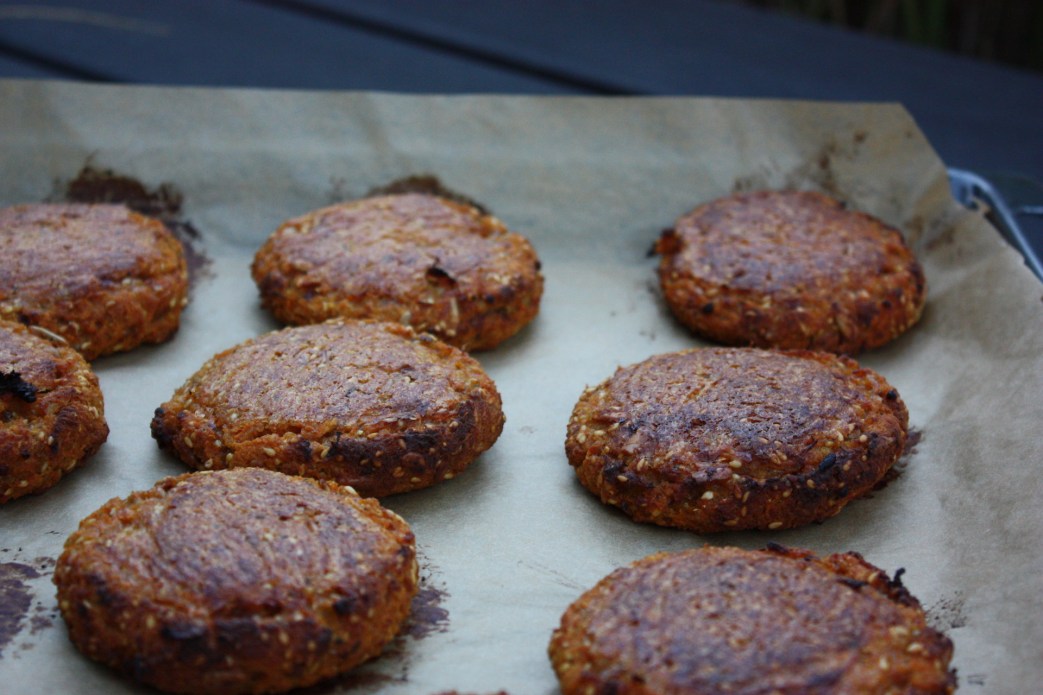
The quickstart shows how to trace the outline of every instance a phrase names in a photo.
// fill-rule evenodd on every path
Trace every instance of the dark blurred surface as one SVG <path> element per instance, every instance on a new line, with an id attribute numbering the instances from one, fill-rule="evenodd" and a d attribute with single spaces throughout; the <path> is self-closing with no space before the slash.
<path id="1" fill-rule="evenodd" d="M 1036 0 L 732 0 L 748 5 L 772 9 L 872 34 L 891 37 L 985 60 L 995 61 L 1043 72 L 1043 4 Z"/>

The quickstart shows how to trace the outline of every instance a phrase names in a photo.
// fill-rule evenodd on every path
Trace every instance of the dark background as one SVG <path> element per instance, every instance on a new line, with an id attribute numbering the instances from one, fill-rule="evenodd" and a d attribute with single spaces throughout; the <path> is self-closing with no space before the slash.
<path id="1" fill-rule="evenodd" d="M 780 11 L 880 36 L 894 37 L 898 39 L 985 60 L 989 60 L 1043 72 L 1043 4 L 1037 0 L 735 0 L 748 5 Z"/>
<path id="2" fill-rule="evenodd" d="M 413 93 L 479 93 L 624 95 L 678 95 L 902 103 L 949 167 L 973 171 L 997 186 L 1038 248 L 1043 245 L 1043 222 L 1030 213 L 1043 209 L 1043 72 L 1041 68 L 1043 3 L 1038 0 L 877 0 L 858 2 L 844 0 L 213 0 L 0 0 L 0 78 L 66 79 L 115 83 L 389 91 Z"/>

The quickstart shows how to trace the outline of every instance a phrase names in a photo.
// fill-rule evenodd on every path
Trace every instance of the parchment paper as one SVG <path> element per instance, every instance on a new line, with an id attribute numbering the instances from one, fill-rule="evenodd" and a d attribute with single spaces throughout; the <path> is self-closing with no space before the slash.
<path id="1" fill-rule="evenodd" d="M 0 648 L 0 690 L 7 692 L 123 692 L 137 689 L 75 652 L 55 611 L 49 566 L 80 519 L 107 501 L 187 469 L 156 447 L 148 432 L 152 411 L 213 353 L 277 326 L 261 309 L 247 268 L 255 249 L 282 220 L 410 174 L 428 173 L 486 205 L 513 229 L 530 236 L 542 257 L 547 286 L 540 317 L 520 335 L 479 359 L 501 389 L 508 423 L 499 442 L 464 474 L 438 487 L 385 499 L 417 533 L 434 628 L 401 637 L 383 658 L 315 692 L 435 693 L 442 690 L 547 694 L 558 691 L 545 649 L 564 608 L 610 570 L 653 552 L 713 543 L 754 548 L 773 541 L 826 553 L 853 549 L 890 573 L 905 567 L 903 580 L 955 642 L 962 692 L 1028 693 L 1043 682 L 1041 459 L 1043 288 L 989 225 L 950 198 L 944 166 L 901 106 L 675 98 L 553 98 L 173 89 L 8 81 L 0 83 L 0 204 L 43 200 L 87 163 L 134 177 L 152 188 L 168 182 L 185 195 L 184 215 L 198 228 L 210 271 L 195 283 L 181 330 L 170 343 L 96 361 L 112 433 L 101 453 L 50 491 L 0 507 L 0 564 L 37 568 L 16 586 L 30 602 L 12 640 Z M 699 343 L 672 320 L 658 293 L 649 248 L 660 231 L 698 203 L 738 189 L 785 186 L 825 190 L 902 228 L 925 264 L 930 296 L 922 323 L 896 342 L 859 359 L 885 376 L 904 397 L 920 439 L 897 480 L 825 523 L 791 531 L 704 536 L 638 524 L 600 503 L 576 483 L 563 452 L 565 425 L 578 394 L 622 365 Z M 8 592 L 4 611 L 18 609 Z"/>

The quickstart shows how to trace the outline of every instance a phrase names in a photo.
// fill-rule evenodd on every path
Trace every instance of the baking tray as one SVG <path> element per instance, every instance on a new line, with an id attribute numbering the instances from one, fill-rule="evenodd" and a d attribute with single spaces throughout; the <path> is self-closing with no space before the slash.
<path id="1" fill-rule="evenodd" d="M 558 691 L 545 648 L 564 608 L 610 570 L 653 552 L 716 543 L 758 548 L 771 541 L 824 553 L 853 550 L 903 580 L 955 642 L 961 687 L 970 692 L 1031 692 L 1043 678 L 1043 628 L 1039 608 L 1043 527 L 1039 474 L 1043 333 L 1039 282 L 978 210 L 970 210 L 953 199 L 948 173 L 905 110 L 898 105 L 670 98 L 601 98 L 459 97 L 133 87 L 0 80 L 0 205 L 62 196 L 85 167 L 128 176 L 173 201 L 199 263 L 181 330 L 171 342 L 96 361 L 112 434 L 99 454 L 48 492 L 0 507 L 0 563 L 4 593 L 0 623 L 0 679 L 4 692 L 136 692 L 141 690 L 77 654 L 57 617 L 50 573 L 64 540 L 82 518 L 113 496 L 122 496 L 186 469 L 152 442 L 148 426 L 154 409 L 213 353 L 278 326 L 261 309 L 248 271 L 252 253 L 282 220 L 412 174 L 427 173 L 487 206 L 513 229 L 530 237 L 542 259 L 547 288 L 537 320 L 497 350 L 476 355 L 502 393 L 507 423 L 498 443 L 453 482 L 383 500 L 410 523 L 417 537 L 424 583 L 410 626 L 380 659 L 314 692 L 431 694 L 450 689 L 474 693 L 551 694 Z M 903 229 L 925 266 L 930 294 L 922 322 L 894 343 L 859 359 L 885 376 L 904 396 L 918 442 L 903 460 L 898 478 L 827 522 L 789 531 L 702 536 L 637 523 L 598 502 L 577 483 L 562 451 L 566 421 L 582 389 L 651 354 L 702 344 L 675 323 L 660 298 L 649 248 L 664 227 L 699 203 L 730 191 L 793 186 L 826 191 Z"/>
<path id="2" fill-rule="evenodd" d="M 1043 262 L 1018 220 L 1016 213 L 1008 203 L 1005 197 L 994 184 L 979 174 L 962 169 L 948 168 L 949 177 L 953 195 L 959 202 L 973 210 L 980 211 L 988 222 L 993 225 L 1008 242 L 1021 252 L 1025 258 L 1025 262 L 1038 278 L 1043 279 Z M 1033 208 L 1033 214 L 1042 214 L 1038 209 Z"/>

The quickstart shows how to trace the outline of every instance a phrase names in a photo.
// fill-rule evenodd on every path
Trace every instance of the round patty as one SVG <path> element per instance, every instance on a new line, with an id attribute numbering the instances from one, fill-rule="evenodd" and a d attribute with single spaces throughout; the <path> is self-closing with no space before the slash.
<path id="1" fill-rule="evenodd" d="M 49 488 L 57 483 L 61 477 L 97 451 L 107 438 L 109 431 L 104 414 L 103 396 L 96 376 L 82 356 L 72 349 L 36 335 L 20 324 L 0 320 L 0 503 Z"/>
<path id="2" fill-rule="evenodd" d="M 54 572 L 59 607 L 74 645 L 85 655 L 155 688 L 182 693 L 270 693 L 307 685 L 349 669 L 379 654 L 406 618 L 418 585 L 413 533 L 400 517 L 343 486 L 258 469 L 189 473 L 160 481 L 151 490 L 112 500 L 85 519 L 67 541 Z"/>
<path id="3" fill-rule="evenodd" d="M 40 204 L 0 208 L 0 318 L 42 327 L 63 338 L 88 359 L 127 350 L 142 344 L 164 342 L 177 330 L 181 311 L 187 300 L 188 275 L 182 246 L 160 221 L 140 215 L 122 205 Z"/>
<path id="4" fill-rule="evenodd" d="M 763 191 L 729 196 L 703 205 L 681 218 L 659 240 L 655 250 L 661 255 L 659 278 L 666 301 L 676 317 L 691 330 L 716 342 L 732 345 L 819 350 L 851 354 L 884 345 L 911 327 L 920 317 L 927 293 L 923 270 L 897 230 L 868 215 L 846 209 L 842 203 L 818 192 Z"/>
<path id="5" fill-rule="evenodd" d="M 496 441 L 504 424 L 501 400 L 494 384 L 475 360 L 460 350 L 398 324 L 362 321 L 333 322 L 288 328 L 250 340 L 213 357 L 155 412 L 151 431 L 161 447 L 170 449 L 191 468 L 202 469 L 254 466 L 349 484 L 365 496 L 381 496 L 422 488 L 453 477 Z"/>
<path id="6" fill-rule="evenodd" d="M 616 695 L 683 695 L 794 693 L 818 695 L 841 693 L 922 695 L 954 692 L 956 677 L 948 668 L 953 646 L 948 638 L 927 626 L 922 608 L 900 583 L 852 552 L 819 558 L 808 552 L 775 547 L 760 551 L 708 547 L 680 552 L 655 554 L 610 574 L 566 609 L 548 650 L 564 694 L 612 693 Z"/>
<path id="7" fill-rule="evenodd" d="M 508 231 L 502 222 L 472 206 L 430 194 L 408 193 L 373 197 L 324 208 L 285 222 L 257 252 L 251 269 L 264 306 L 285 324 L 309 324 L 337 317 L 375 319 L 398 322 L 431 333 L 450 344 L 469 350 L 490 349 L 516 333 L 536 316 L 543 287 L 540 265 L 532 245 L 522 236 Z"/>
<path id="8" fill-rule="evenodd" d="M 618 507 L 635 520 L 703 532 L 790 528 L 831 517 L 880 481 L 902 453 L 907 435 L 907 409 L 896 391 L 879 375 L 846 357 L 811 351 L 776 352 L 754 348 L 697 348 L 653 357 L 617 371 L 613 377 L 581 394 L 567 427 L 566 453 L 581 482 L 604 502 Z"/>

